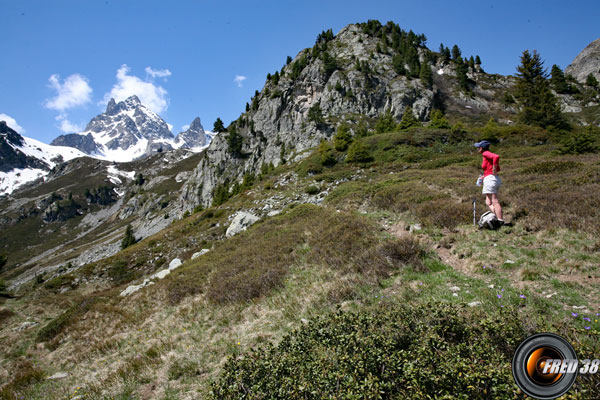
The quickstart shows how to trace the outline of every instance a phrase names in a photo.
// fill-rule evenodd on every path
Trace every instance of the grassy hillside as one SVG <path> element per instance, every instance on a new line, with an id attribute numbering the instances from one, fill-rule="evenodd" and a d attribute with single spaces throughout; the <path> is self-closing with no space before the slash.
<path id="1" fill-rule="evenodd" d="M 599 248 L 600 163 L 597 154 L 559 155 L 560 139 L 538 129 L 518 126 L 487 128 L 484 135 L 496 143 L 492 149 L 501 155 L 503 185 L 500 196 L 506 217 L 513 225 L 497 231 L 480 231 L 472 225 L 472 199 L 476 197 L 478 215 L 485 210 L 480 189 L 474 185 L 481 160 L 471 143 L 484 137 L 474 130 L 414 128 L 353 139 L 364 144 L 342 151 L 320 147 L 299 162 L 284 165 L 255 178 L 254 184 L 220 205 L 193 214 L 112 257 L 42 283 L 33 283 L 15 299 L 4 299 L 0 309 L 0 381 L 8 382 L 0 389 L 0 398 L 58 399 L 63 398 L 107 399 L 284 398 L 359 398 L 367 392 L 369 398 L 522 398 L 510 375 L 510 361 L 517 344 L 531 333 L 550 331 L 567 336 L 581 358 L 600 356 Z M 176 256 L 185 262 L 164 279 L 124 298 L 118 295 L 124 288 L 165 267 Z M 232 217 L 239 209 L 261 215 L 275 211 L 240 234 L 224 238 Z M 599 378 L 580 377 L 566 398 L 593 399 Z M 204 248 L 211 251 L 192 260 L 190 255 Z M 61 379 L 47 379 L 59 371 L 69 374 Z M 348 151 L 354 154 L 356 162 L 347 162 Z M 443 361 L 444 374 L 433 363 Z M 28 321 L 39 323 L 29 328 L 22 324 Z"/>

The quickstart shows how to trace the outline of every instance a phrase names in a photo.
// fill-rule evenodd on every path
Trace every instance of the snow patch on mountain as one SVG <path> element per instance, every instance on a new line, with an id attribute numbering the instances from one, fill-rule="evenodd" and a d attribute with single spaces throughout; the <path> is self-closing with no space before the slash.
<path id="1" fill-rule="evenodd" d="M 14 169 L 8 172 L 0 172 L 0 195 L 7 194 L 11 194 L 15 190 L 26 183 L 31 182 L 37 179 L 45 176 L 48 172 L 41 169 Z"/>
<path id="2" fill-rule="evenodd" d="M 21 136 L 15 131 L 3 125 L 2 128 L 5 132 L 0 133 L 0 138 L 4 147 L 3 153 L 5 157 L 4 171 L 0 171 L 0 196 L 10 194 L 23 185 L 27 183 L 46 176 L 53 167 L 58 164 L 79 157 L 83 157 L 87 155 L 76 149 L 70 147 L 52 146 L 31 138 Z M 22 160 L 17 164 L 11 163 L 10 159 L 14 160 L 18 159 Z"/>
<path id="3" fill-rule="evenodd" d="M 24 145 L 20 147 L 13 146 L 13 148 L 18 149 L 28 156 L 31 156 L 41 160 L 47 164 L 50 168 L 54 167 L 57 163 L 64 162 L 75 158 L 88 156 L 86 154 L 72 147 L 60 146 L 52 146 L 31 138 L 23 137 L 24 141 Z"/>

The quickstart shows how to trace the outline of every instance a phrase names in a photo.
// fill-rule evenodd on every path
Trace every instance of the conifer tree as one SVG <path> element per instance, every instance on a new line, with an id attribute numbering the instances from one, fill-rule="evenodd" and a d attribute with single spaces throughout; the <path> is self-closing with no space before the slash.
<path id="1" fill-rule="evenodd" d="M 452 58 L 454 61 L 458 61 L 459 58 L 461 58 L 461 52 L 458 46 L 455 44 L 452 49 Z"/>
<path id="2" fill-rule="evenodd" d="M 405 111 L 399 124 L 398 128 L 401 130 L 405 130 L 411 128 L 409 127 L 417 126 L 421 126 L 421 124 L 419 120 L 414 116 L 412 109 L 412 107 L 408 106 Z"/>
<path id="3" fill-rule="evenodd" d="M 458 81 L 459 85 L 464 92 L 471 95 L 471 88 L 469 84 L 470 81 L 467 75 L 468 68 L 466 64 L 460 56 L 456 61 L 457 62 L 456 71 Z"/>
<path id="4" fill-rule="evenodd" d="M 374 128 L 376 133 L 382 133 L 391 132 L 395 130 L 397 126 L 395 119 L 390 110 L 389 109 L 382 113 L 376 123 Z"/>
<path id="5" fill-rule="evenodd" d="M 214 124 L 213 129 L 214 132 L 219 133 L 223 132 L 227 129 L 225 129 L 223 121 L 219 118 L 217 118 Z"/>
<path id="6" fill-rule="evenodd" d="M 318 149 L 320 156 L 320 161 L 322 165 L 326 166 L 330 166 L 334 165 L 337 161 L 335 157 L 333 149 L 331 145 L 326 140 L 322 140 L 320 144 Z"/>
<path id="7" fill-rule="evenodd" d="M 551 76 L 549 81 L 553 89 L 558 93 L 569 93 L 569 86 L 567 82 L 564 74 L 562 70 L 558 65 L 554 64 L 551 69 Z"/>
<path id="8" fill-rule="evenodd" d="M 366 143 L 362 140 L 355 140 L 350 146 L 347 154 L 346 161 L 350 163 L 360 163 L 367 162 L 373 160 L 370 150 Z"/>
<path id="9" fill-rule="evenodd" d="M 448 121 L 445 117 L 442 111 L 438 109 L 434 109 L 431 113 L 430 117 L 431 121 L 428 127 L 430 128 L 445 129 L 450 129 L 450 125 Z"/>
<path id="10" fill-rule="evenodd" d="M 336 134 L 334 137 L 334 146 L 336 150 L 341 151 L 345 151 L 348 147 L 352 140 L 352 136 L 349 128 L 346 123 L 342 123 L 338 126 Z"/>
<path id="11" fill-rule="evenodd" d="M 421 63 L 420 72 L 420 79 L 424 86 L 429 89 L 432 87 L 433 83 L 433 76 L 430 65 L 426 62 Z"/>
<path id="12" fill-rule="evenodd" d="M 240 133 L 236 129 L 235 125 L 230 126 L 230 132 L 227 137 L 227 141 L 229 148 L 230 152 L 236 157 L 242 156 L 241 154 L 243 143 L 243 139 Z"/>
<path id="13" fill-rule="evenodd" d="M 569 128 L 561 113 L 560 107 L 555 97 L 552 93 L 547 78 L 547 74 L 540 56 L 535 50 L 531 53 L 526 49 L 521 56 L 521 63 L 517 68 L 517 82 L 515 88 L 515 96 L 519 102 L 521 109 L 519 116 L 520 121 L 526 124 L 538 126 L 545 128 L 554 128 L 558 129 Z"/>
<path id="14" fill-rule="evenodd" d="M 122 241 L 121 244 L 121 249 L 124 249 L 136 243 L 137 239 L 135 238 L 133 230 L 131 224 L 128 224 L 126 229 L 125 236 Z"/>
<path id="15" fill-rule="evenodd" d="M 598 81 L 593 74 L 589 73 L 586 79 L 586 85 L 594 89 L 598 90 L 599 88 L 599 83 Z"/>

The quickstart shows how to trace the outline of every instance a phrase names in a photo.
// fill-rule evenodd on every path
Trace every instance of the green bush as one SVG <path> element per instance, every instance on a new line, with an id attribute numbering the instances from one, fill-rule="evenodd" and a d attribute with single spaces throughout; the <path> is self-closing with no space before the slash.
<path id="1" fill-rule="evenodd" d="M 363 140 L 355 140 L 350 146 L 347 154 L 346 161 L 350 163 L 362 163 L 372 161 L 373 159 L 369 148 Z"/>
<path id="2" fill-rule="evenodd" d="M 338 126 L 336 135 L 334 137 L 334 146 L 336 150 L 341 151 L 345 151 L 349 145 L 352 141 L 352 136 L 349 129 L 348 124 L 343 123 Z"/>
<path id="3" fill-rule="evenodd" d="M 330 166 L 334 165 L 337 161 L 332 147 L 326 140 L 322 140 L 319 146 L 318 150 L 320 157 L 320 163 L 324 166 Z"/>
<path id="4" fill-rule="evenodd" d="M 61 289 L 63 287 L 69 285 L 69 286 L 73 283 L 74 279 L 73 275 L 68 274 L 66 275 L 61 275 L 53 278 L 46 282 L 44 285 L 45 288 L 53 291 L 57 291 Z"/>
<path id="5" fill-rule="evenodd" d="M 310 195 L 314 195 L 319 193 L 320 191 L 320 190 L 317 186 L 311 185 L 305 188 L 305 193 L 306 193 Z"/>
<path id="6" fill-rule="evenodd" d="M 132 280 L 134 276 L 133 271 L 129 267 L 127 262 L 123 260 L 117 260 L 108 270 L 108 275 L 116 285 Z"/>
<path id="7" fill-rule="evenodd" d="M 527 167 L 523 168 L 520 172 L 524 173 L 537 175 L 538 174 L 545 174 L 564 173 L 564 172 L 583 167 L 583 164 L 577 162 L 571 161 L 544 161 L 546 162 L 537 163 Z"/>
<path id="8" fill-rule="evenodd" d="M 298 164 L 295 170 L 299 175 L 299 176 L 304 177 L 308 175 L 321 174 L 324 170 L 323 165 L 321 161 L 321 156 L 320 152 L 315 152 Z"/>
<path id="9" fill-rule="evenodd" d="M 37 336 L 37 341 L 42 342 L 50 340 L 54 338 L 65 329 L 87 313 L 91 308 L 101 300 L 99 298 L 91 297 L 93 298 L 86 299 L 80 302 L 61 314 L 39 330 Z"/>
<path id="10" fill-rule="evenodd" d="M 598 146 L 595 139 L 599 136 L 591 125 L 582 130 L 571 134 L 564 141 L 558 151 L 562 154 L 575 154 L 594 153 L 598 151 Z"/>
<path id="11" fill-rule="evenodd" d="M 357 312 L 340 312 L 324 317 L 285 336 L 279 345 L 256 349 L 242 355 L 230 358 L 212 389 L 212 398 L 225 399 L 252 398 L 256 399 L 271 398 L 299 399 L 304 398 L 349 398 L 364 399 L 415 398 L 513 399 L 518 393 L 512 377 L 510 363 L 516 346 L 527 334 L 516 316 L 507 311 L 501 318 L 491 318 L 480 312 L 474 312 L 466 307 L 439 303 L 413 307 L 400 307 L 395 303 Z"/>
<path id="12" fill-rule="evenodd" d="M 196 376 L 200 374 L 200 370 L 198 362 L 191 360 L 184 359 L 182 360 L 177 360 L 170 366 L 168 370 L 168 374 L 169 380 L 178 380 L 183 377 L 192 377 Z"/>
<path id="13" fill-rule="evenodd" d="M 454 229 L 459 225 L 467 224 L 472 222 L 472 207 L 470 202 L 457 203 L 453 198 L 448 197 L 443 199 L 439 199 L 424 203 L 416 208 L 417 217 L 427 225 L 441 228 Z"/>

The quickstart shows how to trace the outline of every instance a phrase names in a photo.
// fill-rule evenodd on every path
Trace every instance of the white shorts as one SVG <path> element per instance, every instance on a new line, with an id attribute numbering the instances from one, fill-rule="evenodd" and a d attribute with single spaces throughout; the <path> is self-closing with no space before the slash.
<path id="1" fill-rule="evenodd" d="M 483 180 L 483 188 L 482 193 L 485 194 L 497 194 L 499 189 L 501 185 L 501 178 L 495 175 L 487 175 Z"/>

